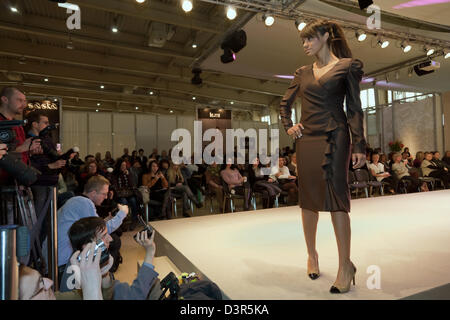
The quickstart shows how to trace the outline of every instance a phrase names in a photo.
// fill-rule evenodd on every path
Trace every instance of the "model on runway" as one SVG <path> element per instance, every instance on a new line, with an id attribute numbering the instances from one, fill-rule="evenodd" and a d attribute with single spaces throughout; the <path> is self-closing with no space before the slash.
<path id="1" fill-rule="evenodd" d="M 317 21 L 306 26 L 301 33 L 305 54 L 315 57 L 315 63 L 300 68 L 295 72 L 295 76 L 283 98 L 280 107 L 281 120 L 288 134 L 296 139 L 296 147 L 299 189 L 299 205 L 302 209 L 302 217 L 304 234 L 308 251 L 308 260 L 307 273 L 312 280 L 316 279 L 320 276 L 316 243 L 316 234 L 318 218 L 318 211 L 327 211 L 331 213 L 339 253 L 339 267 L 336 280 L 330 290 L 331 293 L 343 293 L 349 291 L 351 282 L 357 270 L 350 259 L 351 232 L 349 215 L 350 207 L 350 195 L 347 181 L 350 157 L 354 168 L 362 167 L 365 162 L 365 142 L 363 126 L 363 112 L 361 108 L 359 84 L 363 74 L 361 60 L 353 59 L 342 29 L 338 24 L 330 21 Z M 291 118 L 291 107 L 297 96 L 301 96 L 301 123 L 293 125 Z M 342 107 L 345 97 L 347 114 Z"/>

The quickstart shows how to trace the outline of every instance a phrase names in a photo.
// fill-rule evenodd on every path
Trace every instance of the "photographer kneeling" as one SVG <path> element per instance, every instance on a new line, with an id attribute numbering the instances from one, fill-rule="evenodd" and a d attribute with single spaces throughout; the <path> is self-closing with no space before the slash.
<path id="1" fill-rule="evenodd" d="M 68 233 L 69 238 L 74 250 L 81 250 L 88 244 L 93 241 L 100 245 L 102 241 L 104 245 L 103 255 L 100 251 L 96 254 L 104 256 L 104 264 L 100 266 L 102 275 L 102 288 L 106 290 L 112 287 L 113 291 L 112 300 L 144 300 L 148 297 L 150 290 L 155 283 L 158 273 L 154 271 L 153 260 L 155 253 L 155 245 L 153 241 L 154 235 L 154 231 L 149 240 L 147 237 L 147 230 L 138 233 L 135 241 L 145 248 L 146 254 L 143 264 L 139 270 L 137 278 L 134 280 L 132 285 L 115 280 L 109 272 L 110 267 L 113 265 L 113 257 L 107 252 L 112 238 L 108 235 L 105 221 L 98 217 L 88 217 L 79 220 L 73 224 Z M 67 267 L 62 278 L 60 290 L 62 292 L 70 290 L 72 285 L 73 277 L 70 273 L 69 267 Z M 75 261 L 71 258 L 72 265 Z M 109 259 L 105 256 L 109 255 Z"/>

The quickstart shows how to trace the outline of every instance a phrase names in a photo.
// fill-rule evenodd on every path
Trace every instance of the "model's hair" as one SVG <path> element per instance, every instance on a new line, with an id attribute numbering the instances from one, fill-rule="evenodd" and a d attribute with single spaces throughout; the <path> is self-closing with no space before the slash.
<path id="1" fill-rule="evenodd" d="M 90 178 L 89 179 L 84 187 L 84 193 L 89 193 L 93 191 L 99 192 L 104 185 L 110 185 L 110 183 L 105 177 L 97 175 Z"/>
<path id="2" fill-rule="evenodd" d="M 301 31 L 300 36 L 303 38 L 317 38 L 319 33 L 322 37 L 328 31 L 329 35 L 327 42 L 329 47 L 335 56 L 339 58 L 352 58 L 352 53 L 349 47 L 343 30 L 341 26 L 334 21 L 324 20 L 318 20 L 310 23 Z"/>
<path id="3" fill-rule="evenodd" d="M 99 217 L 85 217 L 75 222 L 69 229 L 68 234 L 72 247 L 74 251 L 82 250 L 83 245 L 87 244 L 95 239 L 97 233 L 102 232 L 106 228 L 106 224 L 105 220 Z"/>

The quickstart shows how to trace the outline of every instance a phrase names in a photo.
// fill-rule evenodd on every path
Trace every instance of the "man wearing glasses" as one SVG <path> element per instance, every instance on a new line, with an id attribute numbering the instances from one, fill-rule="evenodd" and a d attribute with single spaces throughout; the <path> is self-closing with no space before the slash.
<path id="1" fill-rule="evenodd" d="M 103 201 L 107 198 L 110 182 L 105 178 L 101 176 L 93 176 L 86 183 L 82 196 L 71 197 L 58 211 L 58 267 L 60 279 L 63 273 L 73 251 L 68 235 L 68 231 L 73 224 L 82 218 L 89 217 L 98 217 L 95 206 L 100 206 Z M 107 232 L 110 234 L 119 228 L 129 211 L 128 206 L 118 204 L 118 211 L 116 215 L 106 222 Z M 43 245 L 43 249 L 47 247 L 46 240 Z"/>

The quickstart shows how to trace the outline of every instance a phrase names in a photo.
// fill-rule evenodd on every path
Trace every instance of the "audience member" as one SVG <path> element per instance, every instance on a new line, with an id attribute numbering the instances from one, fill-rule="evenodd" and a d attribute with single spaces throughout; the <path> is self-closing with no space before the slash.
<path id="1" fill-rule="evenodd" d="M 374 153 L 373 155 L 372 153 L 372 163 L 369 164 L 369 170 L 371 170 L 371 174 L 378 180 L 376 181 L 388 183 L 388 189 L 391 194 L 395 194 L 398 185 L 398 181 L 395 176 L 393 176 L 388 172 L 385 171 L 385 168 L 383 164 L 379 162 L 379 158 L 380 158 L 379 154 Z"/>
<path id="2" fill-rule="evenodd" d="M 137 186 L 136 182 L 134 181 L 133 176 L 127 168 L 126 160 L 121 160 L 116 162 L 116 167 L 113 174 L 113 188 L 120 204 L 125 205 L 129 205 L 131 209 L 131 224 L 129 228 L 130 231 L 134 230 L 138 223 L 138 213 L 139 215 L 137 199 L 135 193 Z"/>
<path id="3" fill-rule="evenodd" d="M 288 192 L 288 205 L 295 205 L 298 201 L 298 188 L 295 182 L 297 178 L 289 173 L 289 169 L 285 165 L 286 161 L 284 157 L 280 157 L 279 162 L 277 166 L 272 167 L 270 176 L 269 177 L 273 180 L 279 183 L 280 188 L 284 191 Z"/>
<path id="4" fill-rule="evenodd" d="M 222 182 L 220 174 L 220 166 L 215 162 L 214 162 L 209 166 L 208 166 L 205 173 L 206 183 L 206 187 L 210 189 L 215 194 L 215 198 L 216 198 L 219 204 L 220 212 L 224 212 L 223 203 L 223 196 L 224 198 Z"/>
<path id="5" fill-rule="evenodd" d="M 413 162 L 413 167 L 416 168 L 420 168 L 421 166 L 421 164 L 424 158 L 424 153 L 422 151 L 418 151 L 416 154 L 416 157 Z"/>
<path id="6" fill-rule="evenodd" d="M 163 173 L 159 169 L 158 163 L 156 160 L 152 160 L 149 164 L 149 168 L 148 172 L 143 175 L 142 180 L 142 185 L 148 187 L 150 192 L 150 201 L 149 206 L 156 207 L 157 210 L 156 217 L 163 217 L 169 219 L 171 218 L 170 196 L 169 189 L 169 184 L 166 178 Z M 156 205 L 155 201 L 160 204 Z"/>
<path id="7" fill-rule="evenodd" d="M 440 160 L 436 161 L 433 157 L 433 155 L 430 151 L 425 153 L 425 158 L 422 162 L 421 168 L 424 176 L 427 176 L 440 179 L 443 181 L 445 188 L 449 188 L 450 176 L 448 168 L 444 165 L 445 163 Z"/>
<path id="8" fill-rule="evenodd" d="M 109 168 L 113 168 L 115 164 L 115 162 L 111 155 L 111 153 L 110 151 L 106 151 L 104 160 L 103 161 L 103 166 L 105 169 Z"/>
<path id="9" fill-rule="evenodd" d="M 249 210 L 249 203 L 251 194 L 250 185 L 246 177 L 243 177 L 235 164 L 232 164 L 232 159 L 229 159 L 226 164 L 224 169 L 220 173 L 221 177 L 228 187 L 229 192 L 233 193 L 238 194 L 244 197 L 244 210 L 247 211 Z"/>
<path id="10" fill-rule="evenodd" d="M 393 172 L 397 175 L 397 178 L 401 181 L 408 181 L 409 185 L 408 192 L 418 192 L 418 189 L 420 186 L 422 191 L 426 191 L 428 188 L 426 183 L 423 181 L 422 185 L 418 179 L 410 175 L 409 171 L 406 165 L 407 160 L 402 161 L 402 155 L 399 153 L 393 153 L 393 161 L 392 168 Z"/>
<path id="11" fill-rule="evenodd" d="M 276 197 L 280 195 L 282 191 L 276 182 L 267 175 L 264 175 L 261 169 L 262 167 L 258 157 L 254 159 L 252 166 L 248 167 L 250 184 L 254 191 L 262 193 L 263 203 L 263 208 L 273 208 Z"/>

